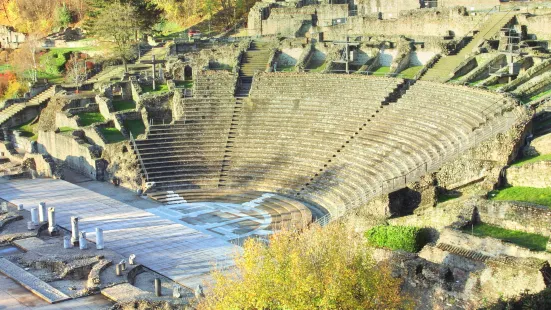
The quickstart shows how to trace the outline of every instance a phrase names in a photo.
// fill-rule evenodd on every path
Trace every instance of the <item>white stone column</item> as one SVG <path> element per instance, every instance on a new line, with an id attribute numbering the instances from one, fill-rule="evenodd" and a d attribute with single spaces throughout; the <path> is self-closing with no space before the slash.
<path id="1" fill-rule="evenodd" d="M 131 265 L 135 265 L 135 261 L 136 255 L 134 254 L 130 254 L 129 257 L 129 264 Z"/>
<path id="2" fill-rule="evenodd" d="M 96 227 L 95 231 L 96 233 L 96 249 L 100 250 L 104 249 L 103 231 L 103 229 Z"/>
<path id="3" fill-rule="evenodd" d="M 79 234 L 79 246 L 81 250 L 83 250 L 87 249 L 87 248 L 86 231 L 81 231 Z"/>
<path id="4" fill-rule="evenodd" d="M 73 247 L 72 243 L 71 242 L 71 237 L 69 236 L 64 236 L 64 249 L 69 249 Z"/>
<path id="5" fill-rule="evenodd" d="M 23 211 L 24 209 L 24 205 L 23 204 L 19 204 L 17 210 L 19 211 Z"/>
<path id="6" fill-rule="evenodd" d="M 42 223 L 47 221 L 47 214 L 46 203 L 44 202 L 40 202 L 38 208 L 39 218 L 39 222 Z"/>
<path id="7" fill-rule="evenodd" d="M 49 207 L 48 210 L 48 231 L 50 234 L 51 235 L 55 234 L 57 232 L 55 216 L 55 208 L 53 207 Z"/>
<path id="8" fill-rule="evenodd" d="M 79 221 L 78 217 L 71 217 L 71 226 L 72 232 L 71 241 L 73 245 L 76 245 L 78 243 L 79 239 L 79 234 L 78 221 Z"/>
<path id="9" fill-rule="evenodd" d="M 37 226 L 39 223 L 38 211 L 37 208 L 31 208 L 31 220 L 33 224 L 33 225 Z"/>

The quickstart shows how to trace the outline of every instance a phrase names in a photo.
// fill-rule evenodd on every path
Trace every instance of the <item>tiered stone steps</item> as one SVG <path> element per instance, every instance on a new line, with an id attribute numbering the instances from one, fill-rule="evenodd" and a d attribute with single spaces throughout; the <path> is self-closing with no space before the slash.
<path id="1" fill-rule="evenodd" d="M 71 298 L 62 292 L 16 265 L 4 258 L 0 258 L 0 272 L 4 274 L 30 291 L 41 298 L 50 303 L 56 303 L 71 299 Z"/>
<path id="2" fill-rule="evenodd" d="M 476 48 L 483 44 L 485 40 L 491 39 L 493 37 L 506 25 L 510 22 L 514 15 L 512 11 L 495 13 L 484 23 L 484 24 L 478 33 L 474 35 L 470 42 L 455 55 L 452 55 L 444 57 L 434 64 L 434 66 L 425 73 L 421 80 L 439 82 L 444 83 L 450 79 L 450 75 L 473 51 Z"/>
<path id="3" fill-rule="evenodd" d="M 55 87 L 54 85 L 28 100 L 30 101 L 18 103 L 13 104 L 6 108 L 0 111 L 0 126 L 14 116 L 28 107 L 38 106 L 50 99 L 54 95 L 55 91 Z"/>
<path id="4" fill-rule="evenodd" d="M 251 87 L 254 74 L 258 71 L 264 72 L 268 64 L 270 53 L 267 43 L 256 41 L 252 41 L 249 48 L 242 57 L 239 75 L 239 86 L 236 90 L 236 97 L 248 97 Z"/>
<path id="5" fill-rule="evenodd" d="M 235 131 L 237 130 L 239 118 L 241 113 L 240 113 L 243 107 L 243 101 L 241 98 L 237 98 L 235 102 L 235 106 L 234 111 L 232 116 L 231 125 L 228 134 L 224 156 L 220 173 L 219 183 L 218 187 L 223 187 L 226 176 L 227 178 L 227 173 L 230 166 L 231 160 L 231 155 L 233 147 L 235 140 Z"/>
<path id="6" fill-rule="evenodd" d="M 457 255 L 462 256 L 475 261 L 485 262 L 492 257 L 480 253 L 475 251 L 462 248 L 452 245 L 444 243 L 439 243 L 438 245 L 437 243 L 437 248 L 450 253 Z"/>

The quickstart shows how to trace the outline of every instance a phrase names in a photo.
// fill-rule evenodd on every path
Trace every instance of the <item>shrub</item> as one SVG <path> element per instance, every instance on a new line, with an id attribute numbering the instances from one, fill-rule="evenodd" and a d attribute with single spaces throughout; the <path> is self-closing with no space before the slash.
<path id="1" fill-rule="evenodd" d="M 365 233 L 366 238 L 371 245 L 388 248 L 394 250 L 402 250 L 410 252 L 418 252 L 427 242 L 427 233 L 421 228 L 406 226 L 391 226 L 381 225 L 372 228 Z"/>
<path id="2" fill-rule="evenodd" d="M 59 75 L 63 72 L 65 68 L 65 64 L 68 58 L 69 52 L 65 51 L 51 51 L 43 55 L 40 60 L 40 63 L 43 67 L 45 72 L 49 74 L 55 75 Z"/>
<path id="3" fill-rule="evenodd" d="M 313 227 L 301 232 L 279 231 L 270 237 L 269 245 L 257 239 L 250 238 L 245 241 L 242 254 L 235 257 L 235 267 L 229 272 L 225 270 L 215 270 L 213 274 L 213 286 L 207 290 L 206 298 L 196 307 L 201 310 L 220 309 L 408 309 L 414 306 L 406 295 L 400 291 L 401 279 L 392 277 L 390 266 L 383 264 L 375 264 L 355 234 L 346 229 L 343 224 L 329 224 L 325 228 Z"/>

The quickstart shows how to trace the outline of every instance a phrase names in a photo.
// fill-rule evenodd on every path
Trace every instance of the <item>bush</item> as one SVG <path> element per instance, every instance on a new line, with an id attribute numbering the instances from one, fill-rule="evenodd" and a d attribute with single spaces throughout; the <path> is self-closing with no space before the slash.
<path id="1" fill-rule="evenodd" d="M 366 238 L 371 245 L 388 248 L 394 250 L 402 250 L 410 252 L 418 252 L 427 242 L 427 233 L 421 228 L 406 226 L 391 226 L 381 225 L 372 228 L 365 233 Z"/>
<path id="2" fill-rule="evenodd" d="M 68 59 L 69 52 L 65 51 L 51 51 L 43 55 L 40 60 L 40 63 L 43 67 L 45 72 L 49 74 L 55 75 L 59 75 L 63 72 L 65 68 L 65 64 Z"/>

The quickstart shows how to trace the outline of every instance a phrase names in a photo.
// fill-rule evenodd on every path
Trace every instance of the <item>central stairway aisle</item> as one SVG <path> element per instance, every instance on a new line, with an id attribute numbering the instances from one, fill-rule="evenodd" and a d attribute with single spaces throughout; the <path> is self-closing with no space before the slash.
<path id="1" fill-rule="evenodd" d="M 249 48 L 242 57 L 241 68 L 239 74 L 239 83 L 235 95 L 237 98 L 242 97 L 248 97 L 251 87 L 254 73 L 258 71 L 265 71 L 270 57 L 270 50 L 267 43 L 256 41 L 252 41 Z"/>
<path id="2" fill-rule="evenodd" d="M 450 79 L 450 74 L 477 48 L 483 44 L 485 40 L 488 40 L 495 36 L 498 32 L 510 22 L 514 16 L 513 10 L 506 12 L 494 13 L 483 25 L 479 32 L 473 37 L 469 43 L 456 54 L 447 56 L 442 58 L 437 62 L 426 73 L 420 80 L 439 82 L 444 83 Z"/>

